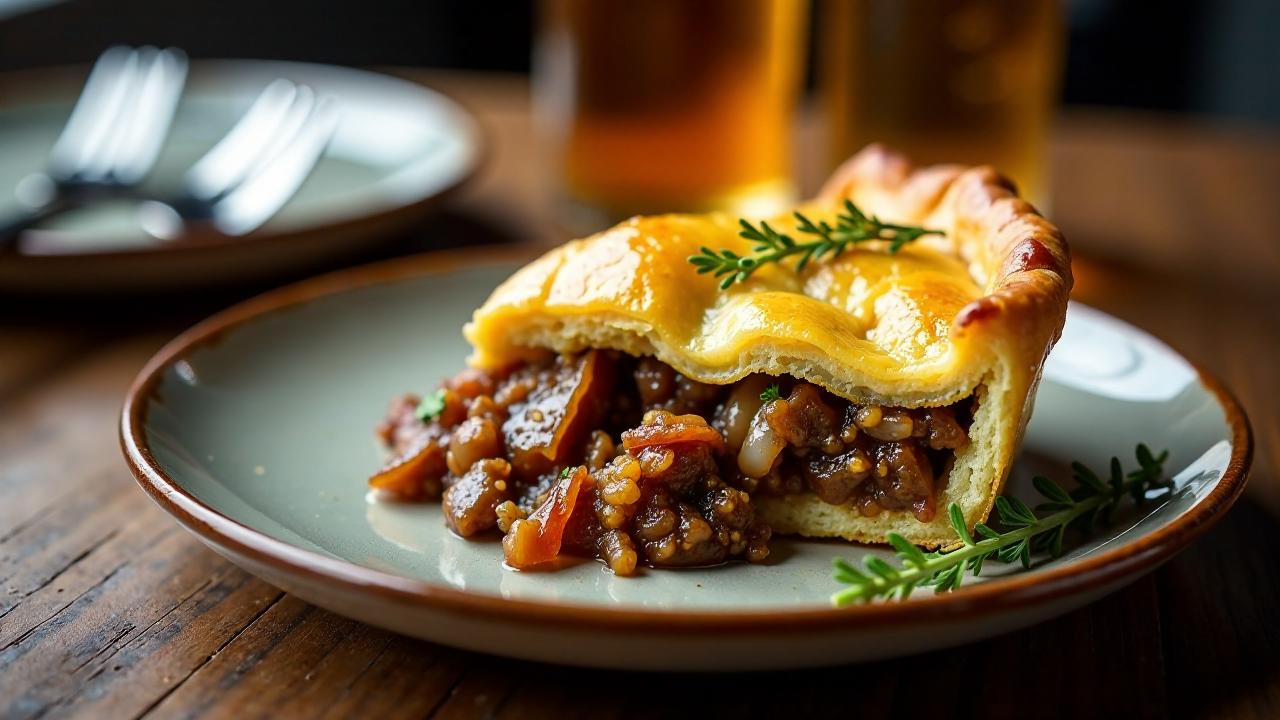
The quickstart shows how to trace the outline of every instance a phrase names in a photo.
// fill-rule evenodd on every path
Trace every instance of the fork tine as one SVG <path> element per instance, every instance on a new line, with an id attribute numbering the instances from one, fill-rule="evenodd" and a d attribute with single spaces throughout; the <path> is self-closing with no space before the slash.
<path id="1" fill-rule="evenodd" d="M 309 121 L 317 105 L 317 97 L 313 89 L 306 85 L 298 85 L 296 94 L 277 128 L 276 127 L 267 144 L 263 147 L 246 175 L 245 180 L 261 169 L 270 165 L 279 153 L 289 146 L 297 135 Z"/>
<path id="2" fill-rule="evenodd" d="M 114 46 L 103 52 L 95 63 L 67 122 L 51 150 L 48 165 L 50 174 L 54 179 L 66 180 L 78 174 L 93 157 L 98 146 L 119 110 L 119 104 L 130 81 L 129 65 L 136 62 L 136 51 L 126 46 Z"/>
<path id="3" fill-rule="evenodd" d="M 129 103 L 129 112 L 120 122 L 122 137 L 115 147 L 110 173 L 118 182 L 128 185 L 141 181 L 150 171 L 167 136 L 185 81 L 187 63 L 185 55 L 176 49 L 169 48 L 152 55 L 150 65 L 139 73 L 138 91 Z"/>
<path id="4" fill-rule="evenodd" d="M 285 79 L 277 79 L 268 85 L 253 102 L 249 109 L 222 139 L 193 165 L 184 178 L 186 193 L 197 199 L 212 200 L 224 194 L 244 179 L 271 140 L 283 120 L 297 93 L 296 85 Z"/>
<path id="5" fill-rule="evenodd" d="M 241 235 L 255 230 L 277 213 L 289 200 L 309 175 L 331 140 L 338 124 L 339 116 L 336 104 L 328 98 L 320 98 L 298 127 L 296 133 L 266 161 L 258 166 L 253 174 L 214 206 L 213 223 L 223 232 L 230 235 Z"/>
<path id="6" fill-rule="evenodd" d="M 149 62 L 149 56 L 155 49 L 145 48 L 136 49 L 126 60 L 121 72 L 121 79 L 112 89 L 111 95 L 103 106 L 102 122 L 96 124 L 86 141 L 86 151 L 76 178 L 88 182 L 102 182 L 108 178 L 125 128 L 132 111 L 132 99 L 136 97 L 143 70 Z"/>
<path id="7" fill-rule="evenodd" d="M 137 60 L 134 64 L 119 107 L 104 134 L 101 144 L 96 150 L 91 164 L 83 173 L 94 181 L 105 181 L 111 177 L 131 145 L 134 121 L 137 117 L 138 103 L 145 91 L 147 80 L 156 64 L 156 57 L 161 52 L 148 44 L 135 50 Z"/>

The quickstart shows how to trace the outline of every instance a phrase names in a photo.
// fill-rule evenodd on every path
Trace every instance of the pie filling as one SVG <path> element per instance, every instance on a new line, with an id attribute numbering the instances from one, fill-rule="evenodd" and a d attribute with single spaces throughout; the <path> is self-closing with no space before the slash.
<path id="1" fill-rule="evenodd" d="M 932 519 L 956 450 L 967 445 L 973 405 L 969 399 L 946 407 L 909 409 L 854 404 L 805 381 L 756 374 L 728 387 L 695 382 L 653 358 L 635 358 L 611 351 L 593 350 L 491 372 L 467 369 L 445 383 L 439 394 L 420 409 L 420 398 L 409 394 L 397 399 L 377 431 L 395 458 L 369 481 L 372 487 L 399 499 L 441 499 L 449 529 L 465 538 L 500 529 L 507 563 L 515 568 L 533 568 L 564 554 L 600 558 L 617 574 L 632 574 L 639 563 L 657 567 L 705 566 L 737 558 L 758 562 L 766 557 L 771 530 L 752 505 L 752 498 L 810 493 L 830 504 L 851 505 L 870 517 L 885 511 L 910 511 L 922 523 Z"/>

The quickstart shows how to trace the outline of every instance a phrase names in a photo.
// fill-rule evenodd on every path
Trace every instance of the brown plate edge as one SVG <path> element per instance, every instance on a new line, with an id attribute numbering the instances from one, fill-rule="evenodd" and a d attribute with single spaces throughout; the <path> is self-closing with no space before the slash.
<path id="1" fill-rule="evenodd" d="M 405 227 L 473 185 L 482 171 L 492 163 L 493 135 L 471 106 L 452 94 L 403 76 L 368 68 L 269 59 L 255 60 L 231 58 L 200 58 L 189 61 L 194 65 L 215 66 L 228 63 L 261 63 L 300 64 L 360 71 L 396 79 L 440 95 L 453 104 L 469 123 L 471 140 L 475 150 L 472 162 L 455 180 L 436 191 L 422 195 L 401 204 L 348 217 L 326 224 L 306 226 L 284 231 L 255 231 L 243 236 L 231 236 L 200 230 L 192 238 L 161 243 L 143 248 L 46 255 L 8 254 L 0 253 L 0 262 L 29 267 L 54 266 L 71 261 L 76 263 L 178 254 L 196 256 L 204 253 L 217 252 L 231 246 L 268 243 L 282 246 L 306 241 L 319 233 L 353 235 L 375 230 L 386 232 Z M 51 79 L 62 79 L 72 74 L 86 76 L 90 65 L 71 64 L 6 71 L 0 74 L 0 89 L 19 87 L 42 87 Z M 2 108 L 20 107 L 24 101 L 8 98 L 0 102 Z"/>
<path id="2" fill-rule="evenodd" d="M 1157 567 L 1197 538 L 1223 516 L 1244 490 L 1253 454 L 1253 433 L 1242 407 L 1222 382 L 1192 360 L 1201 381 L 1216 397 L 1231 428 L 1232 455 L 1226 469 L 1208 495 L 1166 527 L 1102 553 L 1043 572 L 1008 575 L 945 594 L 918 597 L 908 602 L 883 602 L 840 608 L 732 612 L 706 611 L 648 611 L 518 600 L 444 587 L 360 566 L 290 545 L 230 519 L 197 499 L 166 475 L 149 451 L 144 432 L 146 403 L 168 367 L 200 345 L 216 343 L 220 334 L 263 315 L 336 293 L 468 267 L 529 259 L 528 250 L 484 248 L 444 251 L 391 260 L 314 277 L 258 296 L 207 318 L 170 341 L 146 364 L 129 390 L 121 413 L 120 442 L 124 456 L 139 485 L 157 504 L 204 541 L 277 569 L 332 583 L 352 592 L 371 591 L 395 602 L 497 621 L 551 623 L 569 629 L 591 628 L 636 633 L 674 631 L 714 634 L 723 632 L 780 633 L 955 620 L 996 614 L 1102 588 Z"/>

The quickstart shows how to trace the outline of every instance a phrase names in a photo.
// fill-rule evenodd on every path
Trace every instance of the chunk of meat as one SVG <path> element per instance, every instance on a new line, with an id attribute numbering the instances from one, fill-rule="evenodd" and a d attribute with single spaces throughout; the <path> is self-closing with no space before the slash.
<path id="1" fill-rule="evenodd" d="M 871 473 L 872 464 L 866 453 L 859 449 L 854 449 L 835 456 L 815 455 L 804 464 L 804 472 L 808 486 L 819 498 L 828 503 L 838 505 L 848 502 Z"/>
<path id="2" fill-rule="evenodd" d="M 368 480 L 369 486 L 400 500 L 439 499 L 443 490 L 441 479 L 446 472 L 445 455 L 450 439 L 450 432 L 436 423 L 423 424 L 415 414 L 421 398 L 414 394 L 404 394 L 392 402 L 384 419 L 376 428 L 377 436 L 392 449 L 392 458 Z"/>
<path id="3" fill-rule="evenodd" d="M 838 447 L 840 440 L 841 414 L 823 400 L 823 391 L 808 383 L 798 383 L 784 402 L 769 403 L 766 416 L 771 427 L 791 445 L 796 447 L 819 448 Z"/>
<path id="4" fill-rule="evenodd" d="M 416 415 L 416 409 L 421 401 L 420 395 L 407 393 L 395 398 L 390 404 L 384 417 L 375 428 L 376 436 L 396 454 L 403 454 L 411 443 L 415 444 L 425 425 Z"/>
<path id="5" fill-rule="evenodd" d="M 496 389 L 497 379 L 491 373 L 475 368 L 466 368 L 447 381 L 446 387 L 466 399 L 472 399 L 481 396 L 491 396 Z"/>
<path id="6" fill-rule="evenodd" d="M 456 475 L 464 475 L 477 461 L 487 458 L 503 457 L 503 443 L 497 427 L 493 421 L 484 417 L 474 416 L 468 418 L 456 427 L 452 433 L 446 458 L 449 470 Z"/>
<path id="7" fill-rule="evenodd" d="M 606 464 L 618 454 L 614 440 L 605 432 L 597 430 L 592 433 L 585 456 L 587 466 L 593 471 L 603 468 Z"/>
<path id="8" fill-rule="evenodd" d="M 418 427 L 416 433 L 397 442 L 403 449 L 367 481 L 369 486 L 403 500 L 435 499 L 440 497 L 443 490 L 442 478 L 446 471 L 446 447 L 449 441 L 449 433 L 437 425 Z"/>
<path id="9" fill-rule="evenodd" d="M 509 499 L 511 494 L 508 480 L 511 470 L 510 464 L 504 459 L 492 458 L 478 461 L 444 493 L 443 506 L 446 523 L 452 531 L 463 537 L 470 537 L 496 526 L 497 522 L 496 507 Z"/>
<path id="10" fill-rule="evenodd" d="M 468 399 L 451 389 L 445 388 L 440 391 L 442 398 L 442 407 L 438 415 L 434 418 L 434 422 L 445 428 L 452 428 L 464 420 L 467 416 Z"/>
<path id="11" fill-rule="evenodd" d="M 877 462 L 871 477 L 874 482 L 873 498 L 882 508 L 894 510 L 911 509 L 916 518 L 922 522 L 930 522 L 937 512 L 934 494 L 934 473 L 927 455 L 917 444 L 909 442 L 893 442 L 881 445 L 876 449 Z"/>
<path id="12" fill-rule="evenodd" d="M 724 393 L 724 387 L 702 383 L 687 377 L 655 358 L 643 357 L 637 363 L 634 377 L 641 406 L 647 410 L 662 409 L 678 414 L 696 413 L 705 415 L 710 413 Z"/>
<path id="13" fill-rule="evenodd" d="M 768 553 L 767 545 L 771 532 L 767 525 L 756 518 L 748 495 L 740 490 L 726 486 L 712 475 L 701 492 L 680 499 L 663 486 L 648 487 L 634 522 L 634 533 L 646 561 L 651 565 L 661 567 L 687 567 L 719 564 L 735 556 L 754 561 L 764 560 Z"/>
<path id="14" fill-rule="evenodd" d="M 639 505 L 633 512 L 633 532 L 646 562 L 656 566 L 696 566 L 720 563 L 736 555 L 762 560 L 767 552 L 768 527 L 755 518 L 746 493 L 726 486 L 720 478 L 716 457 L 726 450 L 723 438 L 698 415 L 677 415 L 659 410 L 647 413 L 641 426 L 623 433 L 624 449 L 638 460 L 641 475 Z"/>
<path id="15" fill-rule="evenodd" d="M 634 378 L 641 403 L 646 408 L 660 407 L 674 396 L 676 388 L 676 381 L 677 373 L 669 366 L 651 357 L 642 357 L 637 363 L 634 373 Z"/>
<path id="16" fill-rule="evenodd" d="M 968 441 L 967 433 L 957 420 L 955 410 L 950 407 L 928 408 L 925 412 L 926 437 L 930 448 L 937 450 L 942 449 L 960 449 L 967 445 Z"/>

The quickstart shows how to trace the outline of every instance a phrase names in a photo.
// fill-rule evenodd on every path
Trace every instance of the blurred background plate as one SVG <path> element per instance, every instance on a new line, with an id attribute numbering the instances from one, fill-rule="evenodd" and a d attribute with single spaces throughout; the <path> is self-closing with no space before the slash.
<path id="1" fill-rule="evenodd" d="M 26 238 L 26 255 L 0 255 L 0 290 L 37 293 L 149 291 L 250 282 L 308 269 L 350 256 L 430 210 L 439 198 L 465 181 L 475 170 L 482 155 L 481 131 L 471 114 L 445 95 L 405 80 L 362 70 L 304 63 L 218 60 L 195 62 L 167 144 L 145 188 L 175 188 L 185 170 L 235 123 L 258 93 L 273 79 L 282 77 L 311 86 L 339 102 L 342 116 L 332 143 L 294 198 L 262 228 L 241 239 L 212 234 L 164 244 L 148 237 L 138 226 L 134 203 L 127 201 L 104 203 L 56 218 Z M 8 73 L 0 79 L 0 213 L 16 207 L 13 189 L 24 176 L 41 169 L 84 81 L 87 68 L 62 68 Z"/>

